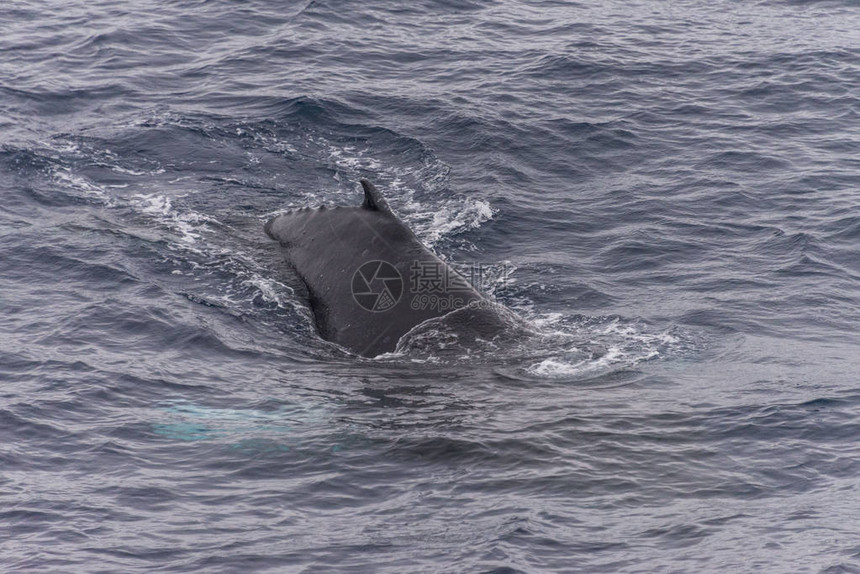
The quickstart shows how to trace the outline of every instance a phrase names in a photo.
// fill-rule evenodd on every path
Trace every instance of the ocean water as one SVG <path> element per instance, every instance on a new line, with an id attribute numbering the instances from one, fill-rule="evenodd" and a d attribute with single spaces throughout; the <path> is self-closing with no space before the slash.
<path id="1" fill-rule="evenodd" d="M 854 0 L 414 1 L 227 1 L 10 0 L 0 7 L 0 570 L 4 572 L 497 572 L 859 572 L 860 556 L 860 13 Z M 427 346 L 369 361 L 319 339 L 306 304 L 276 245 L 261 232 L 267 217 L 294 206 L 359 203 L 361 176 L 374 180 L 396 212 L 443 258 L 471 273 L 483 292 L 521 315 L 535 335 L 508 348 L 475 350 Z"/>

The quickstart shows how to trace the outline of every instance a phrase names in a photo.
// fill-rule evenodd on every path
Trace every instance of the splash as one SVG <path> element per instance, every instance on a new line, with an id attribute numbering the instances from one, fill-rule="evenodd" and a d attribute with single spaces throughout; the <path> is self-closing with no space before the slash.
<path id="1" fill-rule="evenodd" d="M 99 185 L 84 177 L 75 173 L 68 167 L 55 164 L 49 168 L 50 180 L 65 191 L 71 191 L 73 195 L 81 196 L 104 204 L 110 208 L 116 205 L 115 199 L 109 192 L 106 187 Z"/>
<path id="2" fill-rule="evenodd" d="M 564 316 L 560 314 L 551 314 L 534 321 L 547 335 L 546 342 L 559 343 L 567 342 L 562 351 L 557 351 L 551 356 L 529 364 L 523 369 L 524 374 L 547 379 L 580 379 L 633 367 L 641 363 L 667 356 L 683 348 L 682 335 L 668 330 L 655 332 L 637 321 L 626 321 L 617 317 L 583 319 L 574 325 L 564 325 Z"/>
<path id="3" fill-rule="evenodd" d="M 200 240 L 203 233 L 212 230 L 207 226 L 211 224 L 222 225 L 219 221 L 214 218 L 190 210 L 184 211 L 177 210 L 173 204 L 173 199 L 164 195 L 152 194 L 135 194 L 130 201 L 131 206 L 141 213 L 146 215 L 170 229 L 176 234 L 179 240 L 187 244 L 192 244 Z"/>

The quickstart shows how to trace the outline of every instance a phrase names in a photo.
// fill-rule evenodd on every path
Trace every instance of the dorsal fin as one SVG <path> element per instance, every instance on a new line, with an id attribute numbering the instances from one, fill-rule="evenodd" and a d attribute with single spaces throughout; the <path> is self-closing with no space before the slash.
<path id="1" fill-rule="evenodd" d="M 361 179 L 360 182 L 363 188 L 365 196 L 364 201 L 361 206 L 364 209 L 372 211 L 390 212 L 390 210 L 387 203 L 375 186 L 366 179 Z"/>

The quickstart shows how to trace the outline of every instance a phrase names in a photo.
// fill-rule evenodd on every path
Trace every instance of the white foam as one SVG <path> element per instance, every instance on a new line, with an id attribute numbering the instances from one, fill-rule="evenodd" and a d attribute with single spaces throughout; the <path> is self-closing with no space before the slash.
<path id="1" fill-rule="evenodd" d="M 84 177 L 73 173 L 69 168 L 62 166 L 55 165 L 50 168 L 50 175 L 52 180 L 59 185 L 88 197 L 96 199 L 111 207 L 114 203 L 113 199 L 108 191 L 103 187 L 96 184 Z"/>
<path id="2" fill-rule="evenodd" d="M 290 294 L 290 299 L 294 299 L 294 290 L 283 283 L 261 275 L 254 272 L 249 272 L 249 277 L 242 280 L 242 284 L 257 290 L 260 294 L 264 301 L 275 304 L 279 307 L 283 308 L 288 305 L 288 301 L 284 299 L 283 294 Z"/>
<path id="3" fill-rule="evenodd" d="M 591 319 L 578 326 L 564 325 L 564 314 L 554 313 L 532 319 L 532 323 L 542 331 L 548 339 L 557 343 L 559 338 L 564 342 L 578 341 L 575 346 L 526 367 L 525 371 L 531 375 L 548 378 L 565 378 L 586 376 L 632 366 L 658 358 L 683 345 L 679 336 L 668 331 L 654 332 L 637 322 L 626 322 L 616 317 L 601 323 L 599 319 Z M 602 353 L 583 358 L 581 348 L 604 349 Z"/>
<path id="4" fill-rule="evenodd" d="M 316 138 L 310 137 L 310 141 L 317 143 L 327 149 L 329 155 L 329 159 L 335 166 L 341 170 L 346 170 L 352 172 L 371 171 L 378 172 L 383 169 L 383 165 L 381 161 L 376 158 L 369 155 L 370 149 L 360 149 L 350 146 L 346 146 L 340 148 L 329 143 L 322 138 Z"/>
<path id="5" fill-rule="evenodd" d="M 471 200 L 462 205 L 454 205 L 450 202 L 446 202 L 444 208 L 435 212 L 429 229 L 426 232 L 426 239 L 432 244 L 444 237 L 457 234 L 472 229 L 478 228 L 484 223 L 492 219 L 495 212 L 489 203 L 484 200 Z"/>
<path id="6" fill-rule="evenodd" d="M 173 206 L 173 200 L 165 195 L 153 194 L 136 194 L 131 198 L 131 203 L 139 212 L 152 217 L 166 226 L 176 233 L 180 241 L 189 244 L 194 243 L 200 239 L 202 232 L 208 230 L 207 225 L 212 224 L 220 224 L 217 220 L 211 217 L 192 211 L 181 212 Z"/>
<path id="7" fill-rule="evenodd" d="M 116 165 L 110 165 L 110 169 L 115 172 L 127 175 L 137 176 L 156 175 L 164 173 L 166 171 L 162 168 L 157 169 L 149 171 L 134 170 L 126 168 Z"/>
<path id="8" fill-rule="evenodd" d="M 601 356 L 595 359 L 591 358 L 569 361 L 557 358 L 549 358 L 532 365 L 525 370 L 529 373 L 536 376 L 550 378 L 565 378 L 573 376 L 581 376 L 602 371 L 623 360 L 625 353 L 618 347 L 612 347 Z"/>

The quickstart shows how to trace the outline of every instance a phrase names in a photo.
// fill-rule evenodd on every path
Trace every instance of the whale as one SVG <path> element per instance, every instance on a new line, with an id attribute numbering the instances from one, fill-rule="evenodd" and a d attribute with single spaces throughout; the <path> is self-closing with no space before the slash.
<path id="1" fill-rule="evenodd" d="M 464 277 L 425 246 L 408 226 L 392 211 L 384 197 L 369 180 L 360 179 L 364 199 L 360 205 L 305 207 L 282 213 L 268 220 L 264 226 L 265 233 L 279 244 L 285 260 L 304 285 L 316 328 L 322 338 L 363 357 L 374 357 L 397 350 L 398 344 L 407 334 L 435 332 L 444 329 L 462 342 L 492 340 L 510 324 L 509 311 L 481 294 Z"/>

